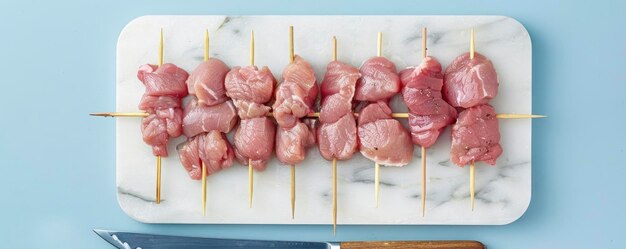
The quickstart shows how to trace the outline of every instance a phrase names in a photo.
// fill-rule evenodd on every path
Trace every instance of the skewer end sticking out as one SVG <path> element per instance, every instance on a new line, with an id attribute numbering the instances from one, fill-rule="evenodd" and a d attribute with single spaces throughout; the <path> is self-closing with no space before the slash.
<path id="1" fill-rule="evenodd" d="M 424 27 L 422 29 L 422 58 L 426 58 L 427 54 L 427 29 L 428 28 Z"/>
<path id="2" fill-rule="evenodd" d="M 334 236 L 336 236 L 337 224 L 337 173 L 337 161 L 334 157 L 332 163 L 332 180 L 333 200 L 333 230 Z"/>
<path id="3" fill-rule="evenodd" d="M 159 67 L 162 66 L 163 62 L 163 28 L 161 28 L 160 31 L 160 35 L 159 50 L 158 65 Z"/>
<path id="4" fill-rule="evenodd" d="M 474 58 L 475 50 L 475 44 L 474 33 L 474 29 L 472 28 L 470 32 L 470 59 L 472 59 Z"/>
<path id="5" fill-rule="evenodd" d="M 379 196 L 380 178 L 380 165 L 377 163 L 375 163 L 375 207 L 378 208 L 379 204 Z"/>
<path id="6" fill-rule="evenodd" d="M 253 173 L 252 160 L 250 159 L 248 160 L 249 176 L 249 208 L 252 208 L 253 190 Z"/>
<path id="7" fill-rule="evenodd" d="M 291 64 L 294 60 L 294 30 L 293 26 L 290 26 L 289 29 L 289 58 Z"/>
<path id="8" fill-rule="evenodd" d="M 377 56 L 380 57 L 382 56 L 382 32 L 378 32 L 377 50 Z"/>
<path id="9" fill-rule="evenodd" d="M 295 176 L 296 170 L 295 165 L 291 165 L 291 209 L 292 219 L 296 218 L 295 217 Z"/>
<path id="10" fill-rule="evenodd" d="M 253 66 L 254 66 L 255 62 L 254 56 L 255 52 L 254 47 L 255 45 L 254 30 L 251 31 L 250 49 L 250 65 Z"/>
<path id="11" fill-rule="evenodd" d="M 543 115 L 525 114 L 516 114 L 500 113 L 502 114 L 497 114 L 496 117 L 502 119 L 522 119 L 531 118 L 529 119 L 538 118 L 547 118 L 547 116 Z"/>
<path id="12" fill-rule="evenodd" d="M 474 211 L 475 192 L 475 166 L 474 162 L 471 162 L 470 167 L 470 190 L 471 206 L 471 210 Z"/>
<path id="13" fill-rule="evenodd" d="M 145 117 L 149 116 L 149 114 L 145 112 L 136 112 L 138 113 L 132 112 L 103 112 L 101 113 L 90 113 L 91 116 L 111 117 Z"/>
<path id="14" fill-rule="evenodd" d="M 426 148 L 422 146 L 421 151 L 422 161 L 421 159 L 422 167 L 422 190 L 421 203 L 422 207 L 421 212 L 423 218 L 425 215 L 426 192 Z"/>
<path id="15" fill-rule="evenodd" d="M 156 159 L 157 172 L 156 177 L 156 204 L 160 204 L 161 200 L 161 195 L 160 197 L 161 191 L 161 156 L 157 156 Z"/>
<path id="16" fill-rule="evenodd" d="M 204 50 L 204 61 L 208 61 L 209 57 L 209 34 L 208 29 L 205 29 Z"/>
<path id="17" fill-rule="evenodd" d="M 333 36 L 332 39 L 332 60 L 335 61 L 337 60 L 337 41 L 336 36 Z"/>
<path id="18" fill-rule="evenodd" d="M 207 171 L 206 166 L 204 162 L 201 163 L 202 167 L 202 208 L 203 216 L 206 216 L 206 211 L 207 195 L 206 197 L 207 189 L 206 177 Z"/>

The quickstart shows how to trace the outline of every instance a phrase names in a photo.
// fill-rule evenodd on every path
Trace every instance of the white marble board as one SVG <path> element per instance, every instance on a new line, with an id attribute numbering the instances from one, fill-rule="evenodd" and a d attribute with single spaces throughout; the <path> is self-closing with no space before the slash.
<path id="1" fill-rule="evenodd" d="M 376 55 L 376 32 L 383 31 L 383 55 L 394 61 L 399 69 L 418 64 L 421 57 L 421 27 L 428 27 L 428 52 L 446 66 L 458 55 L 469 50 L 469 29 L 475 28 L 476 50 L 492 60 L 501 80 L 499 94 L 492 102 L 499 113 L 531 113 L 532 94 L 531 43 L 527 30 L 514 19 L 501 16 L 144 16 L 131 21 L 120 34 L 117 49 L 116 112 L 139 112 L 137 105 L 145 89 L 136 77 L 136 70 L 143 63 L 157 64 L 159 28 L 164 29 L 164 60 L 190 71 L 202 61 L 204 29 L 208 29 L 211 35 L 210 54 L 231 66 L 248 64 L 249 34 L 253 28 L 256 36 L 256 65 L 268 65 L 280 82 L 283 67 L 288 64 L 288 26 L 295 25 L 295 52 L 309 61 L 315 70 L 318 81 L 322 79 L 326 65 L 331 58 L 331 36 L 338 36 L 338 59 L 358 66 L 367 58 Z M 297 167 L 297 203 L 295 219 L 290 218 L 290 169 L 273 158 L 264 172 L 255 172 L 254 207 L 248 208 L 248 169 L 239 164 L 208 177 L 207 215 L 203 218 L 201 210 L 201 182 L 191 180 L 179 162 L 175 146 L 185 138 L 174 139 L 169 146 L 170 157 L 163 160 L 161 205 L 155 204 L 155 159 L 150 149 L 141 139 L 140 118 L 117 118 L 116 141 L 118 203 L 127 214 L 138 221 L 152 223 L 304 224 L 332 224 L 331 165 L 312 148 L 307 160 Z M 526 211 L 531 197 L 531 120 L 500 120 L 503 152 L 495 167 L 478 163 L 476 173 L 476 204 L 474 212 L 470 210 L 469 187 L 469 167 L 459 168 L 449 161 L 450 134 L 449 129 L 427 153 L 428 164 L 426 217 L 420 215 L 421 178 L 420 151 L 416 146 L 414 160 L 410 165 L 400 168 L 381 168 L 380 207 L 374 208 L 374 164 L 360 155 L 338 164 L 338 224 L 507 224 L 516 220 Z M 397 97 L 393 102 L 394 111 L 406 111 Z"/>

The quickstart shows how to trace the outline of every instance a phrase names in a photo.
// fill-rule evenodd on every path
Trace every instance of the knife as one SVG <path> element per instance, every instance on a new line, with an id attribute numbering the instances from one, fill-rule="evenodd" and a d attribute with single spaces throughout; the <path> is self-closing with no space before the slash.
<path id="1" fill-rule="evenodd" d="M 112 231 L 95 229 L 94 232 L 111 244 L 118 248 L 123 249 L 139 248 L 144 249 L 178 248 L 195 249 L 218 249 L 256 248 L 263 249 L 267 248 L 278 249 L 374 249 L 378 248 L 419 249 L 484 249 L 485 247 L 481 242 L 475 241 L 384 241 L 342 242 L 310 242 L 288 241 L 248 240 L 205 238 L 173 236 Z"/>

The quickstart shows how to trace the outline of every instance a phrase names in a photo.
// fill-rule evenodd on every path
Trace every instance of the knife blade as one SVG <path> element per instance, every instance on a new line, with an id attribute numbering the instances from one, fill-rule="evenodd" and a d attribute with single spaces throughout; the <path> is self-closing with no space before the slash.
<path id="1" fill-rule="evenodd" d="M 376 242 L 365 241 L 363 242 L 311 242 L 289 241 L 253 240 L 225 239 L 190 237 L 150 234 L 122 232 L 94 229 L 95 233 L 115 247 L 122 249 L 134 249 L 138 248 L 145 249 L 179 248 L 194 249 L 215 249 L 219 248 L 228 249 L 253 248 L 266 249 L 264 248 L 281 249 L 362 249 L 387 248 L 422 249 L 485 249 L 484 245 L 477 241 L 398 241 Z"/>

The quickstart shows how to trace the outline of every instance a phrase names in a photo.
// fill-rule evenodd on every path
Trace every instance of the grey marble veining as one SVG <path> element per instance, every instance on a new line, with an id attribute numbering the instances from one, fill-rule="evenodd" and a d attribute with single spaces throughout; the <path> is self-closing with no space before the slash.
<path id="1" fill-rule="evenodd" d="M 166 16 L 144 16 L 130 22 L 120 34 L 117 50 L 116 111 L 138 111 L 137 105 L 145 89 L 136 78 L 137 66 L 147 63 L 156 64 L 159 28 L 164 28 L 164 59 L 190 71 L 202 60 L 204 28 L 211 33 L 211 55 L 231 66 L 247 64 L 250 30 L 256 30 L 256 65 L 267 65 L 279 81 L 283 67 L 288 63 L 288 26 L 295 25 L 295 52 L 311 62 L 318 80 L 322 79 L 326 65 L 331 59 L 331 36 L 338 36 L 338 59 L 357 66 L 376 53 L 376 34 L 383 31 L 383 55 L 394 61 L 399 69 L 418 64 L 421 59 L 421 27 L 428 27 L 428 52 L 446 66 L 458 55 L 469 50 L 469 28 L 475 28 L 477 51 L 492 59 L 500 78 L 500 92 L 492 103 L 499 113 L 530 113 L 532 100 L 531 45 L 528 33 L 522 25 L 511 18 L 499 16 Z M 478 163 L 476 173 L 476 209 L 471 212 L 469 196 L 469 169 L 455 166 L 449 161 L 450 133 L 446 130 L 434 146 L 427 151 L 427 194 L 426 217 L 420 216 L 421 180 L 420 150 L 416 147 L 414 161 L 404 168 L 382 167 L 381 172 L 380 207 L 374 208 L 374 164 L 358 154 L 352 159 L 338 163 L 338 220 L 340 224 L 506 224 L 518 219 L 525 211 L 531 198 L 531 120 L 500 120 L 503 153 L 495 167 Z M 208 178 L 207 216 L 203 217 L 201 211 L 201 182 L 190 180 L 178 159 L 175 148 L 184 138 L 174 139 L 169 146 L 170 157 L 163 159 L 162 186 L 162 204 L 154 204 L 155 159 L 141 138 L 139 118 L 118 118 L 116 139 L 118 200 L 123 210 L 138 221 L 154 223 L 259 223 L 282 224 L 332 224 L 331 163 L 320 157 L 317 149 L 310 149 L 307 161 L 297 167 L 297 197 L 296 218 L 292 221 L 290 211 L 290 170 L 273 158 L 265 172 L 255 172 L 254 207 L 248 208 L 247 168 L 237 164 Z M 392 101 L 393 110 L 400 112 L 407 111 L 399 97 Z"/>

